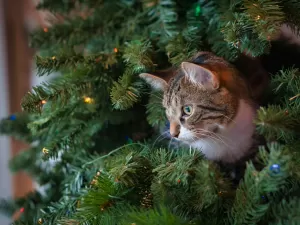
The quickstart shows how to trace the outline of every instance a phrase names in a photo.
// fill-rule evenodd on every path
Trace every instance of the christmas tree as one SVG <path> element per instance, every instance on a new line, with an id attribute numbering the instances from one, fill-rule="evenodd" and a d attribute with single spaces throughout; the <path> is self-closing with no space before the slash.
<path id="1" fill-rule="evenodd" d="M 27 171 L 43 189 L 18 199 L 3 199 L 0 203 L 0 210 L 10 216 L 21 210 L 21 215 L 13 224 L 22 225 L 45 224 L 49 225 L 66 224 L 114 225 L 183 224 L 300 224 L 300 150 L 299 134 L 300 128 L 300 73 L 290 60 L 284 67 L 278 69 L 277 56 L 270 62 L 271 80 L 255 119 L 258 134 L 264 137 L 266 144 L 258 148 L 255 159 L 249 159 L 244 169 L 238 167 L 241 176 L 233 180 L 228 174 L 233 167 L 205 159 L 200 152 L 171 142 L 163 133 L 168 130 L 168 123 L 161 101 L 162 93 L 152 90 L 138 75 L 144 72 L 158 72 L 178 65 L 200 51 L 210 51 L 234 64 L 243 55 L 256 59 L 270 55 L 277 45 L 276 38 L 283 23 L 297 34 L 300 23 L 300 2 L 296 0 L 231 0 L 192 0 L 188 1 L 170 0 L 84 0 L 43 0 L 36 8 L 50 11 L 61 19 L 50 27 L 34 31 L 29 39 L 31 47 L 37 49 L 36 66 L 39 76 L 45 76 L 53 72 L 60 72 L 59 76 L 36 87 L 22 99 L 23 112 L 2 120 L 0 127 L 0 132 L 29 143 L 31 147 L 11 160 L 10 165 L 12 171 Z M 285 48 L 286 54 L 282 58 L 294 55 Z"/>

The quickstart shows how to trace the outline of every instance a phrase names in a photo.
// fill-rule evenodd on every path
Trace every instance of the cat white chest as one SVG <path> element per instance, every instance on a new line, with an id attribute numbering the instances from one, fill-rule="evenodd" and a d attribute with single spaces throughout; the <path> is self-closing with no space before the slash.
<path id="1" fill-rule="evenodd" d="M 255 109 L 253 108 L 242 100 L 240 100 L 238 112 L 232 123 L 227 127 L 220 127 L 220 132 L 212 137 L 195 140 L 188 143 L 192 148 L 198 149 L 210 160 L 222 161 L 223 162 L 230 163 L 234 162 L 243 157 L 247 155 L 252 145 L 253 141 L 253 135 L 255 131 L 255 126 L 253 121 L 255 116 Z M 188 130 L 182 127 L 180 132 L 184 136 L 188 136 L 190 135 Z"/>

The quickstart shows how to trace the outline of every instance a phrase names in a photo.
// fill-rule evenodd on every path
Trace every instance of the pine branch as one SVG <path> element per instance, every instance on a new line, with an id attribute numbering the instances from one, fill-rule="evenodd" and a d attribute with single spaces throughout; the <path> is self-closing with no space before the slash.
<path id="1" fill-rule="evenodd" d="M 172 0 L 162 0 L 155 2 L 151 0 L 147 0 L 144 4 L 144 8 L 148 9 L 150 18 L 149 19 L 151 22 L 150 28 L 152 35 L 158 35 L 165 41 L 169 40 L 168 39 L 173 37 L 179 33 L 179 29 L 177 24 L 178 16 L 176 6 L 176 2 Z"/>
<path id="2" fill-rule="evenodd" d="M 71 217 L 74 213 L 76 209 L 76 206 L 77 200 L 73 198 L 68 197 L 64 197 L 57 202 L 53 203 L 53 202 L 46 208 L 41 210 L 42 214 L 43 213 L 42 217 L 46 224 L 49 225 L 55 225 L 59 224 L 60 220 L 63 218 Z"/>
<path id="3" fill-rule="evenodd" d="M 65 119 L 59 118 L 61 119 L 56 122 L 49 123 L 48 129 L 43 129 L 43 126 L 37 129 L 37 135 L 41 137 L 42 140 L 45 139 L 42 147 L 48 149 L 47 154 L 44 154 L 45 158 L 50 158 L 54 157 L 55 159 L 58 155 L 58 152 L 62 150 L 65 151 L 69 150 L 74 151 L 79 150 L 86 149 L 90 148 L 94 143 L 90 140 L 96 132 L 100 130 L 102 126 L 101 121 L 97 120 L 91 120 L 87 121 L 83 119 L 81 120 L 72 117 L 71 123 Z M 64 132 L 60 133 L 55 132 L 55 130 L 64 130 Z M 52 139 L 47 139 L 46 136 L 50 137 L 51 135 Z"/>
<path id="4" fill-rule="evenodd" d="M 15 212 L 17 209 L 17 208 L 14 202 L 11 200 L 0 199 L 0 214 L 10 217 L 12 217 Z"/>
<path id="5" fill-rule="evenodd" d="M 188 184 L 189 173 L 188 172 L 192 167 L 195 163 L 197 163 L 201 158 L 201 154 L 197 151 L 190 151 L 190 152 L 181 150 L 183 151 L 178 151 L 179 154 L 174 162 L 167 162 L 166 164 L 162 164 L 156 167 L 153 171 L 153 172 L 157 173 L 156 177 L 160 180 L 167 183 L 174 184 L 176 184 L 180 179 L 180 183 L 186 185 Z"/>
<path id="6" fill-rule="evenodd" d="M 69 195 L 76 196 L 81 193 L 84 189 L 86 184 L 86 181 L 90 181 L 94 178 L 90 175 L 94 174 L 94 175 L 98 172 L 97 169 L 100 165 L 96 163 L 88 167 L 82 167 L 83 164 L 92 160 L 92 156 L 83 151 L 82 152 L 86 153 L 84 154 L 79 154 L 72 152 L 73 153 L 65 152 L 64 154 L 72 155 L 78 157 L 80 157 L 78 161 L 79 162 L 73 162 L 74 160 L 67 165 L 67 171 L 68 175 L 64 181 L 63 180 L 64 186 L 64 194 Z M 92 155 L 95 157 L 99 156 L 97 155 Z"/>
<path id="7" fill-rule="evenodd" d="M 64 69 L 74 70 L 80 67 L 92 68 L 100 64 L 103 68 L 107 69 L 117 63 L 117 56 L 115 53 L 107 54 L 97 54 L 84 56 L 84 55 L 73 52 L 69 53 L 65 51 L 63 52 L 51 57 L 44 57 L 36 56 L 36 60 L 37 72 L 38 76 L 48 75 L 59 70 Z"/>
<path id="8" fill-rule="evenodd" d="M 289 94 L 290 94 L 289 100 L 294 100 L 294 98 L 297 98 L 297 95 L 300 94 L 300 73 L 298 69 L 296 68 L 288 68 L 290 69 L 281 70 L 274 76 L 272 80 L 272 84 L 276 87 L 275 89 L 275 93 L 278 92 L 279 92 L 283 89 L 284 92 L 286 93 L 285 96 Z"/>
<path id="9" fill-rule="evenodd" d="M 110 96 L 111 94 L 111 100 L 114 108 L 120 110 L 125 110 L 131 108 L 136 103 L 140 100 L 141 93 L 142 89 L 142 83 L 137 81 L 133 82 L 134 78 L 132 73 L 127 70 L 122 77 L 119 78 L 118 82 L 114 82 L 111 91 Z"/>
<path id="10" fill-rule="evenodd" d="M 225 22 L 221 29 L 225 39 L 228 44 L 233 48 L 239 49 L 240 52 L 245 52 L 251 56 L 256 57 L 263 54 L 268 52 L 269 48 L 269 43 L 262 39 L 258 39 L 258 34 L 253 33 L 253 26 L 249 21 L 247 14 L 243 13 L 234 13 L 232 18 L 226 23 Z"/>
<path id="11" fill-rule="evenodd" d="M 268 41 L 272 39 L 278 32 L 285 19 L 285 16 L 280 5 L 280 1 L 266 0 L 248 0 L 244 2 L 245 10 L 248 18 L 252 23 L 252 25 L 257 34 L 260 39 Z"/>
<path id="12" fill-rule="evenodd" d="M 71 20 L 69 24 L 57 24 L 50 28 L 46 28 L 38 30 L 31 34 L 31 47 L 36 48 L 46 48 L 52 45 L 52 47 L 62 45 L 65 41 L 69 46 L 78 45 L 84 43 L 90 38 L 90 34 L 93 33 L 96 35 L 101 33 L 97 29 L 95 33 L 95 28 L 97 25 L 100 26 L 100 22 L 98 20 L 98 24 L 91 23 L 91 21 L 85 21 L 83 22 L 81 18 Z"/>
<path id="13" fill-rule="evenodd" d="M 276 205 L 274 209 L 273 207 L 273 214 L 275 218 L 273 220 L 274 222 L 269 223 L 272 225 L 297 224 L 298 222 L 299 224 L 299 215 L 300 201 L 298 198 L 294 198 L 289 200 L 284 199 L 281 203 Z"/>
<path id="14" fill-rule="evenodd" d="M 264 200 L 270 202 L 270 206 L 268 211 L 265 217 L 262 221 L 262 223 L 264 223 L 277 220 L 274 218 L 281 219 L 285 217 L 279 216 L 277 215 L 280 215 L 276 212 L 282 202 L 296 197 L 300 186 L 298 179 L 293 177 L 293 175 L 290 175 L 286 182 L 277 193 L 273 193 L 270 195 L 264 196 Z M 291 169 L 292 171 L 292 166 Z"/>
<path id="15" fill-rule="evenodd" d="M 89 92 L 90 87 L 93 79 L 86 77 L 89 75 L 90 71 L 84 68 L 78 68 L 77 71 L 48 83 L 45 82 L 38 86 L 34 87 L 32 92 L 29 92 L 23 97 L 21 105 L 24 110 L 30 112 L 37 112 L 35 113 L 41 112 L 42 107 L 48 102 L 52 101 L 57 104 L 64 104 L 69 101 L 72 97 L 77 96 L 81 96 L 82 97 Z"/>
<path id="16" fill-rule="evenodd" d="M 258 111 L 257 117 L 255 121 L 258 130 L 260 134 L 264 135 L 268 140 L 284 140 L 288 142 L 292 140 L 297 137 L 300 126 L 298 116 L 300 112 L 296 109 L 283 109 L 279 106 L 268 106 L 267 108 L 261 107 Z"/>
<path id="17" fill-rule="evenodd" d="M 202 0 L 204 1 L 200 1 L 200 6 L 202 13 L 201 15 L 203 19 L 204 24 L 200 28 L 200 32 L 205 32 L 207 37 L 210 37 L 206 40 L 211 46 L 211 51 L 217 55 L 226 59 L 226 60 L 233 61 L 238 55 L 238 49 L 224 40 L 224 33 L 226 33 L 224 29 L 227 23 L 231 22 L 232 18 L 232 12 L 227 8 L 232 8 L 227 1 L 208 1 Z M 229 19 L 226 18 L 228 14 Z"/>
<path id="18" fill-rule="evenodd" d="M 187 26 L 186 30 L 188 31 L 192 31 L 196 29 L 200 31 L 201 30 L 204 28 L 202 27 L 204 24 L 202 20 L 201 19 L 201 15 L 203 10 L 201 2 L 204 2 L 202 1 L 198 1 L 198 2 L 194 4 L 188 9 L 187 8 L 186 15 Z M 207 4 L 206 7 L 207 9 Z"/>
<path id="19" fill-rule="evenodd" d="M 236 193 L 236 197 L 230 214 L 231 224 L 254 224 L 261 220 L 264 216 L 270 207 L 270 203 L 263 201 L 262 196 L 266 196 L 272 193 L 276 194 L 286 182 L 289 174 L 289 163 L 290 157 L 283 152 L 283 147 L 277 144 L 273 144 L 269 146 L 270 148 L 270 155 L 263 149 L 260 151 L 260 155 L 263 161 L 266 166 L 263 170 L 259 171 L 256 170 L 251 162 L 247 164 L 243 182 L 239 186 Z M 277 166 L 280 166 L 278 171 Z"/>
<path id="20" fill-rule="evenodd" d="M 29 143 L 33 141 L 35 139 L 34 138 L 31 134 L 30 130 L 28 129 L 27 124 L 31 122 L 34 118 L 34 116 L 33 115 L 29 115 L 26 113 L 16 113 L 18 114 L 13 114 L 7 118 L 2 119 L 0 122 L 0 134 L 7 135 L 9 135 L 19 140 L 21 140 Z"/>
<path id="21" fill-rule="evenodd" d="M 124 15 L 132 16 L 132 10 L 127 4 L 123 4 L 116 0 L 111 0 L 113 1 L 103 3 L 102 7 L 96 7 L 93 14 L 84 20 L 80 17 L 76 17 L 71 19 L 66 20 L 64 23 L 55 25 L 50 28 L 44 28 L 44 29 L 35 31 L 31 36 L 31 47 L 42 49 L 57 46 L 57 47 L 66 45 L 71 46 L 87 43 L 91 38 L 98 36 L 111 30 L 115 29 L 116 25 L 123 22 Z"/>
<path id="22" fill-rule="evenodd" d="M 10 170 L 15 173 L 22 170 L 29 173 L 34 171 L 36 167 L 39 167 L 39 161 L 42 150 L 36 147 L 33 147 L 25 151 L 20 152 L 17 156 L 11 159 L 9 163 Z"/>
<path id="23" fill-rule="evenodd" d="M 123 110 L 131 108 L 134 104 L 140 100 L 141 93 L 143 90 L 142 82 L 138 82 L 134 76 L 134 74 L 147 70 L 154 70 L 154 65 L 152 59 L 151 60 L 152 54 L 152 47 L 149 41 L 140 42 L 134 41 L 127 44 L 127 47 L 125 48 L 123 58 L 127 65 L 127 68 L 124 73 L 122 77 L 119 78 L 118 82 L 114 82 L 110 95 L 111 95 L 111 99 L 114 108 L 119 110 Z"/>
<path id="24" fill-rule="evenodd" d="M 114 163 L 110 166 L 109 172 L 114 179 L 128 187 L 135 187 L 139 186 L 141 187 L 145 185 L 150 182 L 151 182 L 153 176 L 152 171 L 152 166 L 148 160 L 144 157 L 139 156 L 133 152 L 131 151 L 126 155 L 122 154 L 122 156 L 117 156 L 119 157 L 113 156 L 117 159 L 112 159 Z"/>
<path id="25" fill-rule="evenodd" d="M 63 12 L 67 12 L 74 8 L 75 6 L 75 1 L 71 0 L 64 1 L 60 0 L 44 0 L 37 5 L 37 9 L 46 9 L 52 11 Z"/>
<path id="26" fill-rule="evenodd" d="M 153 70 L 155 66 L 152 59 L 153 55 L 153 49 L 152 45 L 150 41 L 133 41 L 129 43 L 127 43 L 125 50 L 124 48 L 124 53 L 123 58 L 127 65 L 133 73 L 138 73 L 142 72 L 146 70 Z"/>
<path id="27" fill-rule="evenodd" d="M 71 11 L 72 9 L 77 8 L 80 6 L 82 7 L 84 6 L 91 7 L 95 7 L 100 3 L 102 3 L 102 1 L 98 0 L 56 0 L 43 0 L 37 5 L 37 9 L 42 10 L 48 10 L 52 12 L 67 13 Z"/>
<path id="28" fill-rule="evenodd" d="M 192 29 L 194 30 L 189 30 L 184 33 L 181 33 L 173 38 L 169 42 L 166 46 L 166 51 L 169 58 L 169 60 L 172 64 L 177 66 L 183 61 L 187 60 L 194 55 L 195 55 L 198 50 L 201 43 L 200 38 L 200 36 L 197 29 Z"/>
<path id="29" fill-rule="evenodd" d="M 222 211 L 226 204 L 226 198 L 231 200 L 232 197 L 235 193 L 230 186 L 230 182 L 224 176 L 218 167 L 211 162 L 203 160 L 201 162 L 194 171 L 194 181 L 192 185 L 192 192 L 195 192 L 196 194 L 192 194 L 192 198 L 190 200 L 192 208 L 197 212 L 205 212 L 206 209 L 210 213 L 214 213 Z"/>
<path id="30" fill-rule="evenodd" d="M 33 191 L 35 192 L 28 193 L 25 197 L 15 199 L 16 210 L 20 210 L 22 208 L 24 209 L 22 213 L 22 215 L 18 221 L 16 221 L 16 224 L 34 224 L 38 223 L 38 219 L 39 219 L 41 214 L 40 209 L 51 202 L 49 200 L 48 198 L 52 198 L 52 201 L 56 201 L 55 194 L 58 196 L 57 193 L 53 192 L 54 191 L 49 192 L 47 197 L 43 197 L 41 193 L 37 191 Z"/>
<path id="31" fill-rule="evenodd" d="M 286 147 L 288 150 L 289 154 L 293 155 L 292 156 L 291 165 L 291 172 L 294 178 L 298 180 L 299 180 L 300 176 L 300 170 L 299 166 L 300 162 L 300 150 L 299 152 L 300 146 L 300 142 L 297 140 L 298 141 L 290 142 L 287 145 L 286 143 Z"/>
<path id="32" fill-rule="evenodd" d="M 167 121 L 165 110 L 162 105 L 162 97 L 163 97 L 161 92 L 151 92 L 149 99 L 149 101 L 146 107 L 147 107 L 147 112 L 146 110 L 147 115 L 147 119 L 150 125 L 154 127 L 163 128 L 165 125 Z"/>
<path id="33" fill-rule="evenodd" d="M 102 172 L 93 186 L 93 188 L 89 189 L 87 193 L 83 195 L 78 206 L 76 214 L 74 215 L 74 219 L 83 223 L 91 222 L 97 218 L 101 217 L 105 211 L 109 210 L 117 202 L 122 200 L 122 195 L 126 194 L 127 190 L 117 183 L 116 183 L 110 178 L 108 174 Z"/>
<path id="34" fill-rule="evenodd" d="M 188 225 L 190 221 L 186 221 L 182 215 L 176 215 L 172 213 L 172 211 L 165 206 L 162 205 L 154 209 L 143 211 L 132 207 L 129 211 L 129 212 L 125 214 L 120 223 L 120 225 L 125 225 L 134 223 L 142 225 L 146 225 L 150 224 L 157 225 L 161 224 L 168 225 Z"/>
<path id="35" fill-rule="evenodd" d="M 242 38 L 241 36 L 239 50 L 244 53 L 253 56 L 251 57 L 256 57 L 260 56 L 264 54 L 268 54 L 271 47 L 270 43 L 268 41 L 257 39 L 257 37 L 253 37 L 249 35 L 243 37 Z"/>
<path id="36" fill-rule="evenodd" d="M 300 10 L 300 2 L 296 0 L 283 0 L 283 10 L 285 14 L 285 21 L 288 26 L 297 34 L 299 34 L 300 32 L 300 19 L 298 15 Z"/>

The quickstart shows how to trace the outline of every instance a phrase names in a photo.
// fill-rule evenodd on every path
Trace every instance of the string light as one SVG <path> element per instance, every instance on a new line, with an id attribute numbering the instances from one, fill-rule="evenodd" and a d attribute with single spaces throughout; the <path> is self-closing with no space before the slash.
<path id="1" fill-rule="evenodd" d="M 46 104 L 48 102 L 46 100 L 42 100 L 41 102 L 42 104 Z"/>
<path id="2" fill-rule="evenodd" d="M 97 63 L 101 61 L 102 57 L 101 56 L 97 58 L 95 60 L 96 64 Z"/>
<path id="3" fill-rule="evenodd" d="M 20 210 L 20 211 L 22 214 L 25 210 L 23 206 Z"/>
<path id="4" fill-rule="evenodd" d="M 198 5 L 197 6 L 195 9 L 195 15 L 198 16 L 200 15 L 201 11 L 201 7 L 202 6 Z"/>
<path id="5" fill-rule="evenodd" d="M 118 51 L 118 49 L 116 48 L 114 48 L 114 52 L 117 53 Z"/>
<path id="6" fill-rule="evenodd" d="M 48 28 L 44 28 L 44 30 L 43 28 L 44 32 L 48 33 L 46 32 L 48 32 Z"/>
<path id="7" fill-rule="evenodd" d="M 259 15 L 258 14 L 255 18 L 255 20 L 260 20 L 261 16 Z"/>
<path id="8" fill-rule="evenodd" d="M 42 150 L 42 151 L 44 154 L 48 154 L 49 152 L 49 150 L 48 149 L 44 147 Z"/>
<path id="9" fill-rule="evenodd" d="M 93 179 L 90 184 L 93 185 L 95 185 L 97 181 L 96 179 Z"/>
<path id="10" fill-rule="evenodd" d="M 101 172 L 99 170 L 97 173 L 97 176 L 100 176 L 101 174 Z"/>
<path id="11" fill-rule="evenodd" d="M 42 218 L 39 218 L 38 221 L 39 224 L 43 224 L 43 222 Z"/>
<path id="12" fill-rule="evenodd" d="M 93 99 L 89 97 L 84 97 L 84 102 L 89 104 L 92 103 Z"/>
<path id="13" fill-rule="evenodd" d="M 53 55 L 52 60 L 55 60 L 57 58 L 54 56 Z"/>

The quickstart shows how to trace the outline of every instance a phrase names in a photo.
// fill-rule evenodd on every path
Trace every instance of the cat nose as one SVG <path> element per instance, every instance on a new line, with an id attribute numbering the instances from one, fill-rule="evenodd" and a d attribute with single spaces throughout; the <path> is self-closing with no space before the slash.
<path id="1" fill-rule="evenodd" d="M 179 124 L 171 122 L 170 125 L 170 135 L 173 137 L 178 138 L 178 137 L 180 133 L 180 128 Z"/>
<path id="2" fill-rule="evenodd" d="M 180 133 L 181 132 L 170 132 L 170 135 L 173 137 L 178 138 L 178 137 Z"/>

